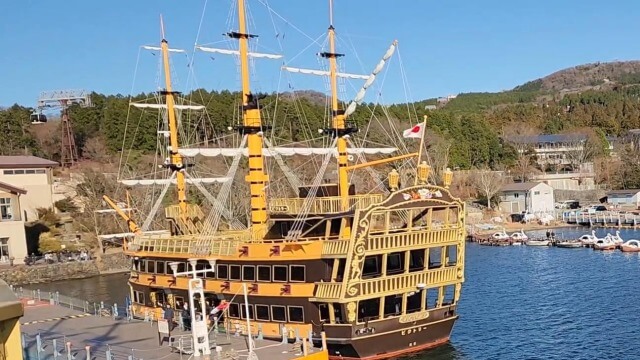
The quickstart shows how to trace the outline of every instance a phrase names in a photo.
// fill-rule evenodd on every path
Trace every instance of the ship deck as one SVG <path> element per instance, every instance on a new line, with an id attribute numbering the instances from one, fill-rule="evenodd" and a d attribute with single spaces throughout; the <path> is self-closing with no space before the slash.
<path id="1" fill-rule="evenodd" d="M 75 358 L 85 358 L 87 351 L 85 347 L 90 346 L 91 358 L 108 359 L 106 355 L 108 349 L 114 359 L 125 359 L 131 356 L 135 359 L 146 358 L 169 360 L 187 358 L 189 355 L 181 354 L 169 345 L 169 339 L 165 337 L 163 344 L 159 346 L 157 327 L 156 323 L 134 320 L 128 321 L 124 318 L 116 319 L 85 314 L 83 312 L 43 302 L 38 302 L 30 304 L 25 301 L 25 315 L 20 319 L 25 351 L 34 358 L 49 358 L 54 354 L 54 339 L 59 353 L 66 354 L 63 350 L 66 343 L 70 342 Z M 265 340 L 255 340 L 257 358 L 280 360 L 298 359 L 303 357 L 300 344 L 283 344 L 277 341 Z M 221 348 L 223 356 L 236 354 L 242 358 L 247 356 L 248 350 L 246 337 L 221 333 L 212 337 Z M 171 333 L 176 348 L 180 338 L 189 339 L 190 333 L 176 329 Z M 309 359 L 321 355 L 319 349 L 310 348 Z M 38 336 L 39 334 L 41 347 L 40 357 L 37 357 Z M 215 354 L 215 346 L 212 342 L 212 354 Z"/>

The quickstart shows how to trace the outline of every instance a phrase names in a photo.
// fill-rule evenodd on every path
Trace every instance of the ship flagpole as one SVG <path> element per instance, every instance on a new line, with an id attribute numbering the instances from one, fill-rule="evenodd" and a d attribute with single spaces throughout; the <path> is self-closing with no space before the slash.
<path id="1" fill-rule="evenodd" d="M 425 139 L 426 129 L 427 119 L 427 115 L 424 115 L 423 119 L 421 139 L 417 158 L 417 165 L 416 169 L 419 169 L 421 164 L 424 145 Z M 418 183 L 418 177 L 420 176 L 416 176 L 415 179 L 414 186 L 419 184 Z"/>
<path id="2" fill-rule="evenodd" d="M 165 82 L 165 90 L 160 92 L 161 95 L 165 95 L 165 99 L 167 107 L 168 122 L 170 143 L 169 149 L 170 155 L 170 163 L 166 165 L 176 173 L 176 185 L 178 196 L 178 201 L 181 219 L 186 222 L 187 212 L 187 206 L 186 185 L 183 160 L 179 153 L 178 126 L 175 111 L 175 100 L 174 95 L 176 94 L 172 89 L 169 58 L 169 47 L 165 35 L 165 30 L 162 15 L 160 18 L 162 40 L 161 41 L 161 49 Z"/>

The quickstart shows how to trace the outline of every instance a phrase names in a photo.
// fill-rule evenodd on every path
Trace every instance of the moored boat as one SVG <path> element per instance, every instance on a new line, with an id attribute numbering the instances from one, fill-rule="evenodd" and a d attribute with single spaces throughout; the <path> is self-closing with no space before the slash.
<path id="1" fill-rule="evenodd" d="M 551 242 L 550 240 L 537 239 L 531 239 L 529 240 L 528 240 L 524 243 L 528 246 L 549 246 Z"/>
<path id="2" fill-rule="evenodd" d="M 579 238 L 577 239 L 586 247 L 592 247 L 594 243 L 598 240 L 597 236 L 595 235 L 595 231 L 592 231 L 592 233 L 583 235 Z"/>
<path id="3" fill-rule="evenodd" d="M 598 239 L 593 245 L 593 249 L 596 250 L 605 251 L 610 250 L 614 250 L 619 246 L 612 240 L 610 235 L 608 235 L 604 238 Z"/>
<path id="4" fill-rule="evenodd" d="M 583 243 L 579 240 L 566 240 L 564 241 L 559 241 L 556 243 L 556 247 L 563 248 L 581 248 L 583 247 Z"/>
<path id="5" fill-rule="evenodd" d="M 640 252 L 640 241 L 635 239 L 630 239 L 619 246 L 621 251 L 624 252 Z"/>
<path id="6" fill-rule="evenodd" d="M 112 200 L 108 202 L 127 223 L 134 237 L 124 245 L 125 254 L 131 258 L 132 268 L 129 279 L 133 316 L 148 318 L 158 317 L 165 305 L 178 308 L 187 303 L 195 322 L 195 311 L 209 313 L 205 307 L 216 307 L 225 302 L 224 325 L 245 334 L 273 339 L 307 337 L 317 347 L 326 333 L 326 355 L 333 359 L 383 359 L 394 358 L 447 343 L 457 317 L 457 307 L 464 278 L 465 203 L 448 192 L 454 172 L 443 167 L 441 184 L 429 183 L 430 167 L 419 161 L 421 152 L 373 160 L 364 159 L 364 154 L 388 154 L 387 148 L 377 152 L 352 146 L 359 129 L 346 120 L 362 99 L 352 102 L 345 110 L 339 103 L 337 77 L 355 77 L 338 71 L 335 31 L 332 23 L 328 31 L 329 48 L 318 54 L 329 61 L 329 71 L 286 68 L 290 71 L 328 76 L 331 88 L 328 128 L 322 130 L 325 147 L 307 148 L 270 146 L 272 127 L 263 123 L 261 97 L 251 92 L 249 74 L 249 58 L 275 58 L 275 55 L 250 52 L 248 42 L 256 36 L 248 32 L 243 0 L 237 0 L 238 30 L 225 34 L 240 43 L 237 50 L 196 46 L 201 51 L 239 56 L 242 84 L 240 120 L 234 129 L 241 140 L 239 148 L 181 148 L 178 116 L 186 106 L 174 103 L 177 92 L 171 90 L 168 42 L 163 38 L 160 47 L 148 47 L 161 50 L 166 87 L 157 96 L 165 102 L 152 108 L 166 109 L 168 129 L 161 131 L 170 141 L 164 167 L 171 178 L 146 180 L 143 184 L 165 185 L 153 209 L 159 208 L 169 186 L 175 184 L 179 202 L 165 207 L 165 218 L 169 228 L 162 236 L 144 233 L 153 223 L 154 213 L 140 226 Z M 398 171 L 392 170 L 385 178 L 387 182 L 373 191 L 360 191 L 350 182 L 352 171 L 416 157 L 418 161 L 414 184 L 400 186 Z M 200 188 L 216 180 L 191 178 L 187 158 L 196 156 L 230 156 L 234 159 L 217 197 Z M 237 169 L 245 170 L 248 193 L 239 194 L 250 201 L 250 219 L 241 223 L 226 206 Z M 323 159 L 312 184 L 303 185 L 280 155 L 321 155 Z M 266 163 L 268 157 L 280 166 L 292 188 L 289 197 L 274 197 Z M 187 197 L 188 185 L 196 185 L 214 205 L 208 217 Z M 364 85 L 369 86 L 395 48 L 395 41 Z M 336 164 L 336 179 L 325 178 L 329 163 Z M 410 134 L 421 133 L 421 150 L 425 132 L 423 124 L 410 129 Z M 236 295 L 244 290 L 246 303 Z M 246 166 L 238 166 L 243 157 L 247 157 Z M 192 329 L 208 329 L 200 323 Z"/>

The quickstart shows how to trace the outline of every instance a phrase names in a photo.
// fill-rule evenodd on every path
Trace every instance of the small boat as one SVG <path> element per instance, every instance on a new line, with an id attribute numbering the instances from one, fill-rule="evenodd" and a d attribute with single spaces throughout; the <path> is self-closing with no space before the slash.
<path id="1" fill-rule="evenodd" d="M 490 237 L 491 240 L 506 241 L 510 239 L 510 236 L 503 230 L 501 230 L 501 231 L 493 233 Z"/>
<path id="2" fill-rule="evenodd" d="M 622 245 L 620 244 L 624 243 L 624 238 L 623 240 L 620 236 L 620 232 L 618 231 L 615 232 L 617 233 L 613 236 L 609 234 L 608 235 L 613 242 L 617 245 Z"/>
<path id="3" fill-rule="evenodd" d="M 549 246 L 549 245 L 551 241 L 549 240 L 528 240 L 524 243 L 528 246 Z"/>
<path id="4" fill-rule="evenodd" d="M 516 232 L 510 235 L 513 245 L 514 244 L 517 242 L 520 244 L 528 240 L 528 236 L 523 232 L 523 230 L 518 231 L 520 232 Z"/>
<path id="5" fill-rule="evenodd" d="M 635 239 L 632 239 L 625 242 L 621 245 L 620 246 L 620 250 L 623 252 L 640 252 L 640 241 Z"/>
<path id="6" fill-rule="evenodd" d="M 594 250 L 599 250 L 603 251 L 608 250 L 615 250 L 618 246 L 613 240 L 610 235 L 608 235 L 604 238 L 600 239 L 598 239 L 593 245 Z"/>
<path id="7" fill-rule="evenodd" d="M 588 247 L 592 247 L 594 243 L 598 240 L 597 236 L 595 235 L 595 231 L 592 231 L 592 233 L 583 235 L 578 239 L 584 246 Z"/>
<path id="8" fill-rule="evenodd" d="M 560 241 L 556 243 L 556 246 L 560 248 L 581 248 L 584 246 L 583 245 L 582 241 L 578 240 L 568 240 L 564 241 Z"/>

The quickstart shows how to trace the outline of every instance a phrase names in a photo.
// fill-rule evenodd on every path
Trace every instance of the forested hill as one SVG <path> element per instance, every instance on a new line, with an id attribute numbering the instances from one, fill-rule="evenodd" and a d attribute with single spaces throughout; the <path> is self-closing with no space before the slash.
<path id="1" fill-rule="evenodd" d="M 605 134 L 615 136 L 625 134 L 627 130 L 640 127 L 640 61 L 589 64 L 559 71 L 543 78 L 528 82 L 511 90 L 497 93 L 463 93 L 435 110 L 427 110 L 426 105 L 436 105 L 436 99 L 420 101 L 413 104 L 396 104 L 383 109 L 379 106 L 360 107 L 350 119 L 362 126 L 371 120 L 371 108 L 380 119 L 389 114 L 399 122 L 398 126 L 409 126 L 408 109 L 415 108 L 419 120 L 423 114 L 429 114 L 430 143 L 450 149 L 449 165 L 460 168 L 509 166 L 514 160 L 514 149 L 501 143 L 500 136 L 507 130 L 518 132 L 523 129 L 540 133 L 561 133 L 587 127 L 601 130 Z M 128 107 L 128 96 L 92 94 L 93 108 L 70 108 L 76 139 L 82 157 L 97 160 L 116 155 L 124 144 L 131 144 L 141 153 L 152 152 L 156 149 L 157 114 Z M 304 131 L 322 128 L 325 111 L 324 102 L 318 93 L 307 92 L 295 97 L 290 94 L 279 97 L 274 121 L 275 95 L 268 95 L 260 101 L 265 107 L 266 121 L 276 126 L 276 138 L 296 141 L 318 136 Z M 0 124 L 4 139 L 0 154 L 31 153 L 56 160 L 59 156 L 59 121 L 42 126 L 32 126 L 29 122 L 30 108 L 15 105 L 0 111 Z M 189 130 L 192 142 L 206 141 L 225 133 L 227 127 L 232 125 L 238 110 L 239 94 L 227 91 L 215 92 L 200 89 L 186 95 L 186 98 L 206 106 L 209 121 L 192 121 L 193 126 Z M 374 127 L 368 139 L 382 139 L 379 128 Z M 139 94 L 133 99 L 137 101 L 152 97 L 152 94 Z M 128 113 L 128 138 L 124 139 Z M 307 126 L 299 126 L 303 120 Z M 415 113 L 410 120 L 416 121 Z"/>

